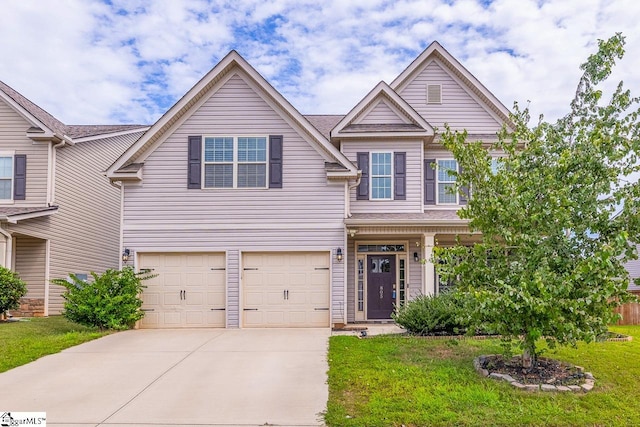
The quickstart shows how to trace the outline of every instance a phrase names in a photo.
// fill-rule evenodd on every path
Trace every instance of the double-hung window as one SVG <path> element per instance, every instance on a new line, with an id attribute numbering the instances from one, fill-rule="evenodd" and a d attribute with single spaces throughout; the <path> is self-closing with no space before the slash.
<path id="1" fill-rule="evenodd" d="M 261 136 L 242 137 L 225 136 L 221 137 L 204 137 L 204 188 L 267 188 L 267 137 Z"/>
<path id="2" fill-rule="evenodd" d="M 13 156 L 7 155 L 0 155 L 0 201 L 8 201 L 12 200 L 13 188 L 13 163 L 14 161 Z"/>
<path id="3" fill-rule="evenodd" d="M 393 174 L 392 165 L 392 153 L 388 152 L 371 152 L 371 199 L 376 200 L 390 200 L 393 198 L 392 187 Z"/>
<path id="4" fill-rule="evenodd" d="M 458 204 L 458 194 L 456 190 L 456 177 L 452 172 L 457 171 L 457 161 L 452 159 L 437 160 L 437 204 Z"/>

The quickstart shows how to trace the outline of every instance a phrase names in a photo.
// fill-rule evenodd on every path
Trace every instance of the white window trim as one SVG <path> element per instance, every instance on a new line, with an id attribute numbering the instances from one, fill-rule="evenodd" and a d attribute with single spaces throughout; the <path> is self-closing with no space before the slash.
<path id="1" fill-rule="evenodd" d="M 395 193 L 394 188 L 394 178 L 395 174 L 394 165 L 394 152 L 390 151 L 373 151 L 369 153 L 369 167 L 370 171 L 369 176 L 369 200 L 374 201 L 387 201 L 394 200 Z M 391 186 L 391 193 L 389 198 L 374 198 L 373 195 L 373 154 L 390 154 L 390 164 L 391 170 L 390 174 Z M 388 175 L 377 175 L 374 177 L 380 177 L 384 178 Z"/>
<path id="2" fill-rule="evenodd" d="M 254 134 L 249 135 L 241 134 L 222 134 L 218 135 L 202 135 L 202 150 L 201 154 L 202 158 L 201 179 L 201 188 L 207 190 L 263 190 L 269 188 L 269 136 Z M 205 161 L 205 142 L 206 138 L 232 138 L 233 142 L 232 154 L 233 158 L 232 163 L 228 162 Z M 265 161 L 247 162 L 238 162 L 238 138 L 263 138 L 266 140 L 265 149 Z M 265 187 L 238 187 L 238 164 L 265 164 Z M 210 164 L 232 164 L 232 177 L 233 187 L 206 187 L 205 172 L 205 165 Z"/>
<path id="3" fill-rule="evenodd" d="M 14 197 L 15 175 L 15 151 L 0 151 L 0 158 L 5 157 L 11 157 L 11 162 L 12 172 L 10 177 L 11 183 L 10 194 L 10 198 L 6 199 L 0 199 L 0 204 L 14 204 Z"/>
<path id="4" fill-rule="evenodd" d="M 455 206 L 460 204 L 460 196 L 457 191 L 454 193 L 456 198 L 456 202 L 440 202 L 440 195 L 439 186 L 441 183 L 445 184 L 449 184 L 453 183 L 455 186 L 455 179 L 453 182 L 449 181 L 441 182 L 439 179 L 439 166 L 440 168 L 439 162 L 444 161 L 456 161 L 456 168 L 460 167 L 459 166 L 457 160 L 454 158 L 441 158 L 436 160 L 436 186 L 435 190 L 436 194 L 436 205 L 449 206 Z"/>

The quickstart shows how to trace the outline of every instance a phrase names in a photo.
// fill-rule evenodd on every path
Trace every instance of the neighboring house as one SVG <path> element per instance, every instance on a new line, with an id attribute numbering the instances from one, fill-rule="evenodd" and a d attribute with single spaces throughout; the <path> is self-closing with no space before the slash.
<path id="1" fill-rule="evenodd" d="M 113 126 L 73 126 L 65 125 L 0 81 L 0 264 L 18 272 L 27 285 L 28 292 L 20 310 L 12 311 L 14 315 L 47 315 L 60 313 L 63 305 L 62 288 L 51 284 L 53 278 L 66 278 L 71 273 L 87 275 L 92 271 L 101 272 L 108 268 L 117 268 L 119 264 L 120 193 L 103 174 L 106 168 L 148 128 L 140 126 L 123 125 Z"/>
<path id="2" fill-rule="evenodd" d="M 630 283 L 628 289 L 631 292 L 637 295 L 640 295 L 640 286 L 636 284 L 634 280 L 640 278 L 640 258 L 635 260 L 631 260 L 626 263 L 625 267 L 629 273 Z M 640 244 L 637 248 L 638 251 L 640 251 Z"/>
<path id="3" fill-rule="evenodd" d="M 108 169 L 108 178 L 122 186 L 122 251 L 129 253 L 128 263 L 157 273 L 143 293 L 145 314 L 141 327 L 330 327 L 352 322 L 390 320 L 394 306 L 418 295 L 438 293 L 438 284 L 430 257 L 434 246 L 453 244 L 457 236 L 464 242 L 475 238 L 455 212 L 467 200 L 447 190 L 455 184 L 446 170 L 458 168 L 452 155 L 440 146 L 438 133 L 447 123 L 453 129 L 466 129 L 471 140 L 496 141 L 496 131 L 510 123 L 508 110 L 470 73 L 438 43 L 432 44 L 390 84 L 381 82 L 345 116 L 323 115 L 303 116 L 234 50 L 226 56 Z"/>

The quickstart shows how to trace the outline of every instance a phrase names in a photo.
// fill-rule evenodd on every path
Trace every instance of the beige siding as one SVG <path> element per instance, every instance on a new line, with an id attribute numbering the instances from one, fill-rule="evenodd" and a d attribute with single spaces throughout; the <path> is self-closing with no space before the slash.
<path id="1" fill-rule="evenodd" d="M 43 142 L 34 142 L 26 137 L 26 131 L 32 126 L 13 109 L 2 101 L 0 101 L 0 152 L 13 152 L 16 154 L 25 154 L 27 158 L 26 200 L 15 201 L 11 206 L 41 206 L 46 203 L 47 187 L 48 155 L 48 147 L 49 143 Z"/>
<path id="2" fill-rule="evenodd" d="M 353 163 L 357 165 L 357 152 L 406 152 L 406 200 L 357 200 L 355 187 L 351 192 L 351 213 L 369 213 L 376 212 L 385 213 L 422 212 L 422 206 L 422 141 L 417 141 L 343 141 L 342 146 L 342 151 Z"/>
<path id="3" fill-rule="evenodd" d="M 29 298 L 44 298 L 45 294 L 45 273 L 46 251 L 46 241 L 40 239 L 24 236 L 19 236 L 15 238 L 15 270 L 26 284 L 28 292 L 26 296 Z"/>
<path id="4" fill-rule="evenodd" d="M 88 273 L 93 271 L 99 273 L 110 268 L 117 268 L 119 263 L 120 209 L 120 190 L 111 185 L 103 173 L 121 153 L 139 137 L 140 133 L 127 135 L 92 141 L 83 142 L 60 149 L 57 153 L 56 166 L 55 202 L 59 207 L 58 213 L 50 217 L 22 221 L 10 227 L 10 231 L 17 232 L 50 239 L 50 279 L 65 278 L 71 273 Z M 50 293 L 49 314 L 57 314 L 62 310 L 63 302 L 61 294 L 65 289 L 51 284 Z"/>
<path id="5" fill-rule="evenodd" d="M 353 123 L 360 124 L 404 124 L 409 123 L 408 118 L 400 116 L 383 100 L 379 100 L 377 104 L 367 113 L 356 119 Z"/>
<path id="6" fill-rule="evenodd" d="M 124 236 L 125 247 L 140 252 L 155 250 L 186 251 L 225 251 L 229 254 L 228 271 L 229 324 L 234 327 L 238 317 L 237 300 L 242 278 L 235 251 L 323 251 L 342 246 L 344 235 L 344 187 L 342 183 L 328 183 L 324 166 L 325 159 L 293 128 L 239 75 L 235 75 L 220 88 L 145 160 L 143 185 L 125 185 Z M 283 135 L 283 189 L 213 189 L 187 190 L 187 139 L 189 135 Z M 336 310 L 343 295 L 343 263 L 334 264 L 333 273 L 334 316 L 338 315 Z"/>
<path id="7" fill-rule="evenodd" d="M 443 65 L 436 60 L 429 62 L 430 63 L 398 94 L 403 98 L 421 115 L 433 126 L 442 129 L 445 123 L 449 124 L 452 129 L 460 130 L 465 129 L 470 133 L 480 133 L 489 134 L 497 132 L 502 125 L 481 105 L 479 101 L 466 90 L 461 85 Z M 426 99 L 427 84 L 442 84 L 442 104 L 427 104 Z"/>

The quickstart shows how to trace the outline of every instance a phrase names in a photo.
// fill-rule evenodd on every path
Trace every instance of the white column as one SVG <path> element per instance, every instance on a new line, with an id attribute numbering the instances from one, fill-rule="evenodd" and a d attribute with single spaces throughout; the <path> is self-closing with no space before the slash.
<path id="1" fill-rule="evenodd" d="M 427 295 L 431 295 L 435 294 L 435 274 L 434 265 L 431 259 L 435 242 L 435 234 L 424 234 L 423 237 L 423 258 L 425 262 L 423 266 L 424 277 L 423 284 L 423 294 Z"/>

